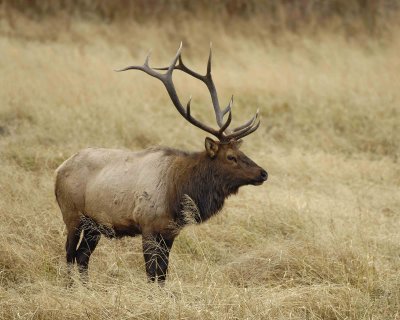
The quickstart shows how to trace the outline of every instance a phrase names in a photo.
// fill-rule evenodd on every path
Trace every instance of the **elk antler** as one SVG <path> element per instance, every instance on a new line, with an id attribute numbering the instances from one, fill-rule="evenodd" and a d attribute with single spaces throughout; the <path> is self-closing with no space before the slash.
<path id="1" fill-rule="evenodd" d="M 222 142 L 227 142 L 231 140 L 238 140 L 255 131 L 260 126 L 259 114 L 258 109 L 256 114 L 248 121 L 244 124 L 232 130 L 228 129 L 232 119 L 233 95 L 228 105 L 225 109 L 221 110 L 219 104 L 218 96 L 211 74 L 211 65 L 212 55 L 211 44 L 207 67 L 207 71 L 206 75 L 201 75 L 193 71 L 184 65 L 181 55 L 182 47 L 182 42 L 174 58 L 168 67 L 158 68 L 150 68 L 149 64 L 150 52 L 147 56 L 142 66 L 131 66 L 117 71 L 136 70 L 140 70 L 160 80 L 164 85 L 173 103 L 178 111 L 184 118 L 197 127 L 215 136 Z M 182 71 L 203 82 L 207 87 L 210 93 L 215 114 L 219 130 L 214 129 L 192 117 L 190 112 L 191 96 L 188 102 L 185 109 L 179 99 L 174 85 L 172 79 L 172 74 L 174 69 Z M 154 70 L 166 70 L 165 75 Z M 227 120 L 223 123 L 223 118 L 229 112 Z"/>

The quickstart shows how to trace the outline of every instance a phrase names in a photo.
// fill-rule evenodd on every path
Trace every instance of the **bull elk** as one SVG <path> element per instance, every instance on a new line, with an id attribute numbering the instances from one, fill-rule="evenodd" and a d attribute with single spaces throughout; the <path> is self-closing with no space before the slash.
<path id="1" fill-rule="evenodd" d="M 226 197 L 236 193 L 242 185 L 261 185 L 268 177 L 268 173 L 239 150 L 243 138 L 256 130 L 260 124 L 258 111 L 251 119 L 242 125 L 233 129 L 229 129 L 232 118 L 232 98 L 226 108 L 220 108 L 216 89 L 211 74 L 211 63 L 212 53 L 210 48 L 206 75 L 201 75 L 188 68 L 183 62 L 181 54 L 182 43 L 168 68 L 150 68 L 149 61 L 150 53 L 142 66 L 132 66 L 116 71 L 139 70 L 160 80 L 164 85 L 176 109 L 187 121 L 218 139 L 205 138 L 205 150 L 198 152 L 189 152 L 163 147 L 154 147 L 138 152 L 113 149 L 90 148 L 80 151 L 65 161 L 56 171 L 55 194 L 67 229 L 66 258 L 69 270 L 76 261 L 81 275 L 86 276 L 90 257 L 98 244 L 101 234 L 110 237 L 135 236 L 141 233 L 146 272 L 149 280 L 164 282 L 166 277 L 170 250 L 179 231 L 187 222 L 183 210 L 183 199 L 188 196 L 198 208 L 198 215 L 195 220 L 199 223 L 205 221 L 222 209 Z M 179 70 L 203 82 L 209 91 L 219 129 L 215 129 L 193 117 L 191 113 L 191 99 L 184 108 L 179 99 L 172 78 L 173 70 Z"/>

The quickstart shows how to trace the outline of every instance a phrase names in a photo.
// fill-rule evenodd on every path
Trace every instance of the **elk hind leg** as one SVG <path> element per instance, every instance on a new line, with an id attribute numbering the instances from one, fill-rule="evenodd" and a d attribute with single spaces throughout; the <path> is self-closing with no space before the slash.
<path id="1" fill-rule="evenodd" d="M 82 240 L 77 251 L 76 260 L 81 277 L 83 282 L 87 282 L 88 278 L 88 268 L 89 260 L 91 255 L 95 249 L 100 239 L 101 235 L 100 231 L 96 227 L 92 226 L 89 226 L 85 228 L 84 227 Z"/>
<path id="2" fill-rule="evenodd" d="M 76 260 L 77 248 L 78 243 L 79 243 L 81 231 L 81 224 L 80 220 L 78 220 L 73 223 L 71 223 L 67 224 L 67 231 L 66 250 L 66 254 L 67 270 L 69 278 L 71 278 L 71 273 L 73 268 L 73 264 L 74 264 Z"/>

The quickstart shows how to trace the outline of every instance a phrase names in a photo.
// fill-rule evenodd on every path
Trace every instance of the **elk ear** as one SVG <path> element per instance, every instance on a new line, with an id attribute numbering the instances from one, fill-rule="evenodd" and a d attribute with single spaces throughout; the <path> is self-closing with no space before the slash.
<path id="1" fill-rule="evenodd" d="M 219 147 L 219 143 L 216 141 L 215 141 L 208 137 L 206 137 L 205 142 L 205 148 L 208 154 L 211 158 L 214 158 L 216 155 L 218 151 Z"/>

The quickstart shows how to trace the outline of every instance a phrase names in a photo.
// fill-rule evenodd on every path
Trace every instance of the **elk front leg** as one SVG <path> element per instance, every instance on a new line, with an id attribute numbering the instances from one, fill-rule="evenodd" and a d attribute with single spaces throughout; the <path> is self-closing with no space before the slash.
<path id="1" fill-rule="evenodd" d="M 147 276 L 149 281 L 153 282 L 157 281 L 162 285 L 165 281 L 168 269 L 169 255 L 174 239 L 173 237 L 169 237 L 158 234 L 152 234 L 150 235 L 143 235 L 142 241 L 143 243 L 143 250 L 146 269 Z"/>
<path id="2" fill-rule="evenodd" d="M 157 240 L 159 251 L 157 258 L 156 269 L 156 273 L 158 280 L 159 283 L 162 284 L 165 282 L 168 270 L 169 259 L 169 255 L 173 244 L 174 239 L 169 237 L 161 236 L 163 235 L 159 235 L 157 236 Z"/>

